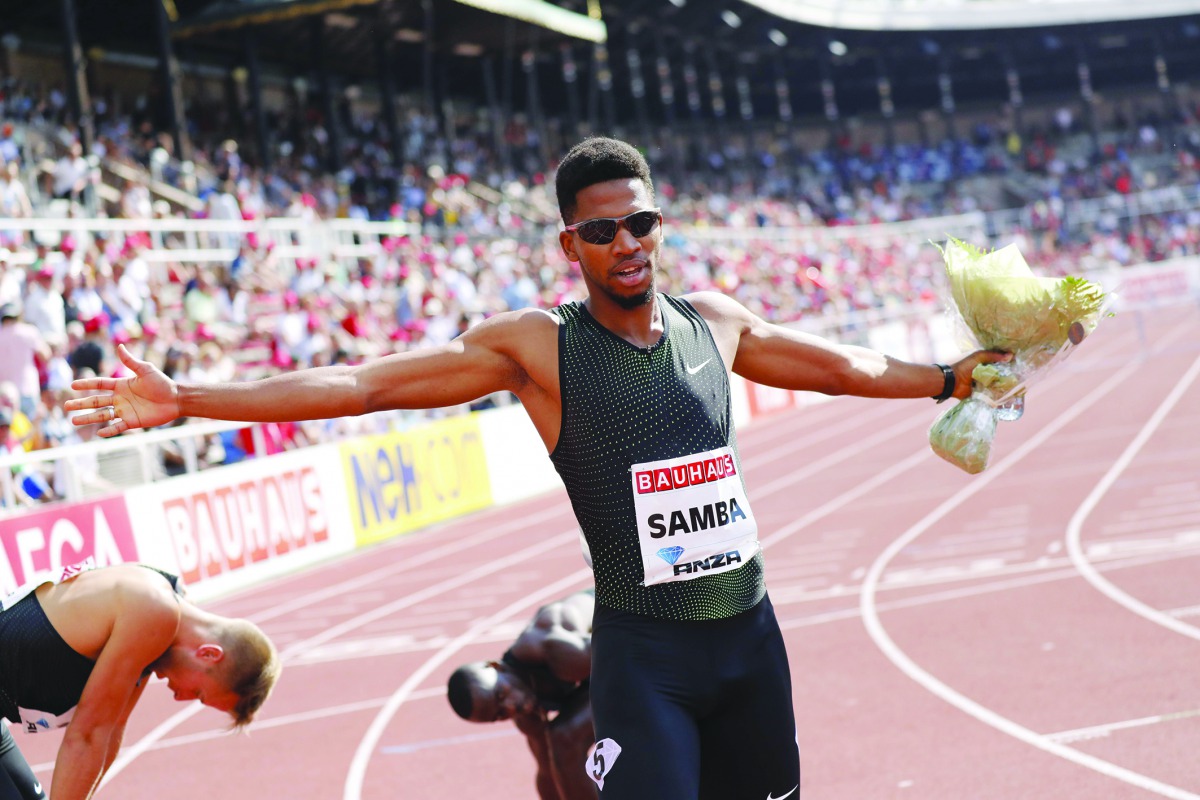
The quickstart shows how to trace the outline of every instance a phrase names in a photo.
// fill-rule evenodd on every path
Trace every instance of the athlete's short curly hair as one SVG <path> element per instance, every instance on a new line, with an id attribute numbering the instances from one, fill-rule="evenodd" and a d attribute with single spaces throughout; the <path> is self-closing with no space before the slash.
<path id="1" fill-rule="evenodd" d="M 578 192 L 592 185 L 610 180 L 641 179 L 653 198 L 654 188 L 647 162 L 638 150 L 626 142 L 606 137 L 591 137 L 573 146 L 558 166 L 555 182 L 557 199 L 562 217 L 566 224 L 572 224 L 576 212 Z"/>
<path id="2" fill-rule="evenodd" d="M 478 682 L 478 665 L 473 663 L 461 666 L 452 673 L 448 681 L 447 690 L 447 697 L 453 709 L 460 718 L 471 721 L 473 710 L 473 688 Z"/>

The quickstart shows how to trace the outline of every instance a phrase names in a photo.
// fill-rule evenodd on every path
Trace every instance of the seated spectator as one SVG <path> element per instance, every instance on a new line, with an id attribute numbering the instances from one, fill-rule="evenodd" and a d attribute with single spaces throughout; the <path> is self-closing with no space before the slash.
<path id="1" fill-rule="evenodd" d="M 21 178 L 19 165 L 15 159 L 4 163 L 0 173 L 0 218 L 24 219 L 34 216 L 33 207 Z M 25 232 L 14 230 L 0 232 L 0 245 L 8 247 L 21 246 L 25 240 Z"/>
<path id="2" fill-rule="evenodd" d="M 111 353 L 109 347 L 109 320 L 107 314 L 102 313 L 83 322 L 84 337 L 68 355 L 68 362 L 77 376 L 84 370 L 89 370 L 94 374 L 103 376 Z"/>
<path id="3" fill-rule="evenodd" d="M 62 292 L 58 289 L 54 267 L 44 260 L 38 270 L 30 275 L 27 281 L 27 289 L 24 302 L 24 320 L 35 326 L 44 337 L 65 336 L 66 310 Z"/>
<path id="4" fill-rule="evenodd" d="M 25 291 L 26 274 L 24 270 L 12 262 L 12 253 L 6 248 L 0 247 L 0 305 L 19 304 Z"/>
<path id="5" fill-rule="evenodd" d="M 40 386 L 36 359 L 48 360 L 50 352 L 40 332 L 33 326 L 21 320 L 21 308 L 13 302 L 0 306 L 0 383 L 9 382 L 16 386 L 19 395 L 18 410 L 30 417 L 35 417 L 40 393 Z"/>
<path id="6" fill-rule="evenodd" d="M 78 141 L 73 141 L 70 146 L 68 153 L 58 160 L 53 174 L 52 191 L 52 196 L 57 199 L 65 199 L 77 202 L 81 200 L 84 190 L 88 185 L 90 170 L 87 160 L 83 156 L 82 147 Z"/>

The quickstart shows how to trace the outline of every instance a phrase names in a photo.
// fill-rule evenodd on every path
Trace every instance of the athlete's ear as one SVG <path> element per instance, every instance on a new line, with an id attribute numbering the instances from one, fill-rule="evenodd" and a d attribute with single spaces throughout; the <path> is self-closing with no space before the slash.
<path id="1" fill-rule="evenodd" d="M 222 660 L 224 656 L 224 649 L 219 645 L 211 643 L 207 643 L 199 646 L 196 651 L 196 656 L 201 660 L 216 663 Z"/>
<path id="2" fill-rule="evenodd" d="M 566 258 L 571 262 L 576 263 L 580 260 L 576 251 L 575 242 L 575 237 L 569 232 L 564 230 L 559 232 L 559 236 L 560 246 Z"/>

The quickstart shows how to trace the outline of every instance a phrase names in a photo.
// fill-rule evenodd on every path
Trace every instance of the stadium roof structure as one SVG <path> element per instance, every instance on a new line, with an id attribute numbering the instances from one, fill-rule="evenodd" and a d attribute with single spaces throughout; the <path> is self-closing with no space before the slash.
<path id="1" fill-rule="evenodd" d="M 203 33 L 280 22 L 380 5 L 380 0 L 218 0 L 187 19 L 179 19 L 173 27 L 173 36 L 181 38 Z M 600 17 L 598 1 L 589 4 L 589 14 L 569 10 L 546 0 L 453 0 L 464 6 L 515 19 L 566 36 L 593 42 L 603 42 L 607 37 L 605 26 Z"/>
<path id="2" fill-rule="evenodd" d="M 74 0 L 81 42 L 91 61 L 155 66 L 160 38 L 151 11 L 158 2 L 173 11 L 172 44 L 185 73 L 219 76 L 246 70 L 252 48 L 266 82 L 310 86 L 327 70 L 337 90 L 371 97 L 386 71 L 398 93 L 503 103 L 506 108 L 578 118 L 704 126 L 715 119 L 771 119 L 781 113 L 780 85 L 788 85 L 795 118 L 819 119 L 833 89 L 841 118 L 879 114 L 884 83 L 898 115 L 946 107 L 940 84 L 949 76 L 958 107 L 998 107 L 1011 99 L 1015 75 L 1025 96 L 1079 97 L 1084 71 L 1098 95 L 1119 89 L 1150 105 L 1172 87 L 1200 80 L 1200 7 L 1195 0 L 1144 0 L 1119 6 L 1111 0 L 763 0 L 129 0 L 114 14 L 111 0 Z M 61 52 L 61 4 L 0 0 L 0 34 L 14 33 L 23 48 L 47 54 Z M 530 8 L 546 14 L 539 22 L 567 19 L 596 23 L 590 31 L 604 30 L 604 42 L 563 32 L 566 26 L 528 21 Z M 1106 21 L 1048 25 L 1043 14 L 1066 8 Z M 840 13 L 825 26 L 797 20 L 802 9 Z M 915 30 L 901 27 L 900 15 L 923 9 L 928 16 Z M 1004 22 L 980 27 L 986 9 L 1005 9 Z M 1166 18 L 1124 19 L 1119 15 L 1164 14 L 1169 8 L 1189 12 Z M 849 13 L 878 16 L 852 28 Z"/>
<path id="3" fill-rule="evenodd" d="M 790 21 L 826 28 L 881 31 L 894 30 L 919 31 L 1016 28 L 1067 25 L 1125 20 L 1165 18 L 1196 13 L 1198 3 L 1194 0 L 1023 0 L 741 0 L 768 13 Z"/>

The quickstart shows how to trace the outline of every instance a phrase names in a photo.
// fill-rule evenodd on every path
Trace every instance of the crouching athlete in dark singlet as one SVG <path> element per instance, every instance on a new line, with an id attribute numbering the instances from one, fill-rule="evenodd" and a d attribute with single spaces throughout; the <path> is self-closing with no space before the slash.
<path id="1" fill-rule="evenodd" d="M 75 425 L 100 423 L 102 438 L 169 422 L 181 416 L 264 422 L 340 417 L 382 410 L 454 406 L 501 390 L 515 393 L 534 425 L 564 483 L 591 554 L 596 588 L 590 692 L 597 740 L 586 765 L 604 800 L 794 800 L 799 794 L 799 761 L 787 655 L 766 587 L 757 523 L 743 480 L 732 417 L 729 372 L 780 389 L 880 398 L 966 398 L 974 366 L 1009 359 L 1008 353 L 977 351 L 948 366 L 909 362 L 769 323 L 724 294 L 704 291 L 678 297 L 656 291 L 662 265 L 663 221 L 646 161 L 632 145 L 598 137 L 575 145 L 558 166 L 554 183 L 564 226 L 558 237 L 563 254 L 581 271 L 588 298 L 546 310 L 530 308 L 494 315 L 445 345 L 389 355 L 361 365 L 310 368 L 250 382 L 182 386 L 120 346 L 117 353 L 134 377 L 79 379 L 72 388 L 96 394 L 67 401 Z"/>
<path id="2" fill-rule="evenodd" d="M 195 700 L 231 715 L 235 727 L 247 725 L 271 692 L 281 667 L 274 645 L 252 622 L 209 614 L 185 599 L 177 577 L 143 565 L 129 564 L 96 569 L 86 565 L 67 568 L 59 580 L 27 585 L 0 602 L 0 714 L 29 733 L 66 726 L 51 782 L 51 800 L 86 800 L 94 795 L 103 776 L 118 755 L 126 722 L 152 674 L 166 681 L 177 701 Z M 0 725 L 0 800 L 37 800 L 47 797 L 5 725 Z"/>
<path id="3" fill-rule="evenodd" d="M 526 738 L 537 765 L 536 784 L 540 800 L 596 800 L 596 790 L 581 765 L 594 738 L 589 692 L 591 661 L 591 632 L 595 592 L 587 589 L 542 607 L 499 661 L 473 662 L 457 668 L 448 681 L 448 698 L 457 715 L 472 722 L 490 722 L 511 719 Z"/>

